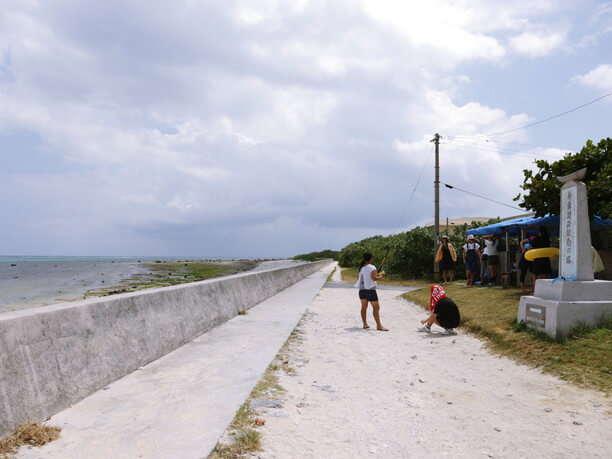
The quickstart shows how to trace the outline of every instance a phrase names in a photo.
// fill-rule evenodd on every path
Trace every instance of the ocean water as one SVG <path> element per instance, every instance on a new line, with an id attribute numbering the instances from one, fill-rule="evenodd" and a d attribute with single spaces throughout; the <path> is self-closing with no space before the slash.
<path id="1" fill-rule="evenodd" d="M 157 260 L 166 261 L 178 260 L 178 258 L 143 257 L 139 258 L 125 257 L 28 257 L 0 256 L 0 313 L 13 310 L 52 304 L 80 299 L 89 290 L 114 285 L 135 274 L 149 272 L 143 264 L 153 262 Z"/>
<path id="2" fill-rule="evenodd" d="M 15 310 L 43 306 L 81 299 L 87 291 L 115 285 L 134 275 L 150 272 L 143 264 L 158 261 L 200 260 L 203 258 L 175 257 L 28 257 L 0 256 L 0 313 Z M 261 262 L 254 270 L 258 271 L 279 268 L 304 263 L 292 260 L 276 260 Z"/>

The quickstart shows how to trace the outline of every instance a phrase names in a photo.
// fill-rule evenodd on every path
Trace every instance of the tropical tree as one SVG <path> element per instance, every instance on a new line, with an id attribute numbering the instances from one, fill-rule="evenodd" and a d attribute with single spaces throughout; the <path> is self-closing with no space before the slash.
<path id="1" fill-rule="evenodd" d="M 560 211 L 560 189 L 562 185 L 556 177 L 566 175 L 583 168 L 587 168 L 586 176 L 582 181 L 587 185 L 588 193 L 588 208 L 591 219 L 595 214 L 607 219 L 612 218 L 612 138 L 602 139 L 597 145 L 589 139 L 579 153 L 565 155 L 563 159 L 550 163 L 544 160 L 536 160 L 538 171 L 524 170 L 524 181 L 521 187 L 524 191 L 514 198 L 515 201 L 520 201 L 519 206 L 534 212 L 538 217 L 549 214 L 559 215 Z"/>

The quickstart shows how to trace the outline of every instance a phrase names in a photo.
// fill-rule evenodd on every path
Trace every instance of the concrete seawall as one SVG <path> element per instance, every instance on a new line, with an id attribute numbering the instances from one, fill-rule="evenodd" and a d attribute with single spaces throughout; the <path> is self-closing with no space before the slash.
<path id="1" fill-rule="evenodd" d="M 325 261 L 274 270 L 240 274 L 223 278 L 101 298 L 0 314 L 0 437 L 12 430 L 21 422 L 40 421 L 62 410 L 121 377 L 189 342 L 198 336 L 277 293 L 321 268 L 331 261 Z"/>

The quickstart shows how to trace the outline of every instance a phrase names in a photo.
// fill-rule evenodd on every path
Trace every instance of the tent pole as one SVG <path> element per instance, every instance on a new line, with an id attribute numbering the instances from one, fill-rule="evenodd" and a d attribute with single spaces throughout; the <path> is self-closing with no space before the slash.
<path id="1" fill-rule="evenodd" d="M 506 259 L 506 273 L 508 274 L 508 278 L 509 278 L 510 270 L 510 262 L 509 241 L 509 233 L 507 229 L 506 228 L 505 235 L 505 239 Z"/>

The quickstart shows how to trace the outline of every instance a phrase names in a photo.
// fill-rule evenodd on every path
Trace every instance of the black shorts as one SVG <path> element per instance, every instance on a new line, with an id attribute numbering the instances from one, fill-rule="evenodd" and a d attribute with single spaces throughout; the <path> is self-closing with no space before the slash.
<path id="1" fill-rule="evenodd" d="M 375 289 L 363 289 L 359 290 L 359 297 L 361 300 L 365 299 L 371 302 L 378 301 L 378 298 L 377 293 Z"/>
<path id="2" fill-rule="evenodd" d="M 451 257 L 447 258 L 449 259 L 443 258 L 440 263 L 440 267 L 443 271 L 447 271 L 455 269 L 454 268 L 454 263 Z"/>
<path id="3" fill-rule="evenodd" d="M 532 273 L 535 275 L 545 275 L 551 273 L 551 266 L 549 258 L 535 258 L 532 263 Z"/>
<path id="4" fill-rule="evenodd" d="M 498 255 L 489 255 L 487 259 L 487 265 L 490 266 L 498 266 L 499 264 L 499 262 Z"/>
<path id="5" fill-rule="evenodd" d="M 434 312 L 437 316 L 437 320 L 440 325 L 445 328 L 456 328 L 460 323 L 460 316 L 458 308 L 454 301 L 447 297 L 443 297 L 445 298 L 440 299 L 436 305 Z"/>

